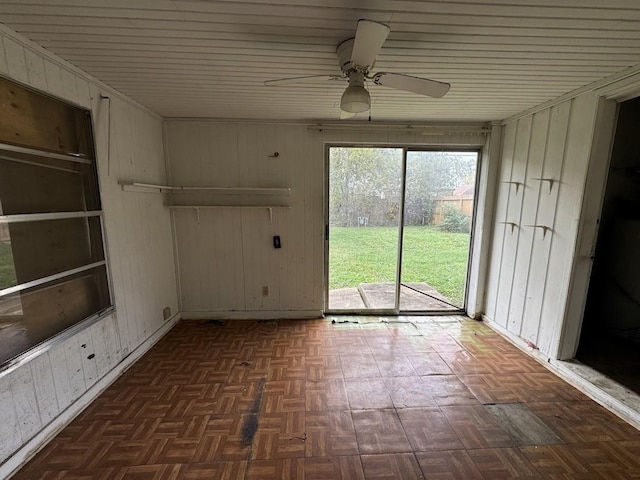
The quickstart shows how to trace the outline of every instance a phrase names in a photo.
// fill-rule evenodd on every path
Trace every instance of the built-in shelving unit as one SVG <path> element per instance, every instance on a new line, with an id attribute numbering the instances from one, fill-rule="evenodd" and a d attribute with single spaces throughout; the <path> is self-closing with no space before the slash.
<path id="1" fill-rule="evenodd" d="M 285 187 L 224 187 L 202 186 L 174 186 L 135 182 L 119 182 L 124 192 L 153 193 L 169 194 L 170 201 L 167 207 L 173 210 L 192 209 L 196 212 L 198 224 L 200 220 L 200 209 L 234 208 L 249 209 L 258 209 L 263 208 L 268 209 L 270 221 L 273 222 L 273 208 L 280 208 L 287 209 L 291 207 L 284 201 L 284 197 L 289 197 L 292 189 Z M 268 196 L 277 201 L 270 203 L 256 202 L 254 196 L 263 199 Z M 233 198 L 229 201 L 229 196 L 242 196 L 251 203 L 236 202 Z"/>

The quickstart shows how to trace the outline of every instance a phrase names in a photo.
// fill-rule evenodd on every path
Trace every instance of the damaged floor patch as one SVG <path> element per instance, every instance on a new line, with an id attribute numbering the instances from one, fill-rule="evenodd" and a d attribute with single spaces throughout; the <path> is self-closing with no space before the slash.
<path id="1" fill-rule="evenodd" d="M 251 409 L 249 415 L 245 418 L 242 429 L 242 443 L 245 445 L 252 445 L 259 423 L 259 416 L 266 379 L 262 378 L 259 382 L 255 398 Z"/>

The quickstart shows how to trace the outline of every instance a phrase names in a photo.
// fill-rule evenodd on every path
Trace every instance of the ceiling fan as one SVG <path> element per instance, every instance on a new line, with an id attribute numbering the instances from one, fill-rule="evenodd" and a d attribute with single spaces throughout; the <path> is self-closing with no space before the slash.
<path id="1" fill-rule="evenodd" d="M 277 86 L 302 83 L 311 83 L 323 80 L 334 81 L 341 81 L 348 80 L 348 85 L 341 98 L 341 118 L 350 118 L 360 113 L 370 110 L 371 101 L 369 92 L 365 87 L 365 82 L 370 81 L 375 84 L 437 98 L 443 97 L 450 89 L 451 84 L 403 74 L 383 72 L 373 73 L 371 72 L 377 56 L 390 31 L 389 25 L 366 19 L 362 19 L 358 21 L 355 37 L 346 40 L 339 44 L 336 51 L 342 75 L 317 75 L 286 78 L 264 81 L 265 86 Z"/>

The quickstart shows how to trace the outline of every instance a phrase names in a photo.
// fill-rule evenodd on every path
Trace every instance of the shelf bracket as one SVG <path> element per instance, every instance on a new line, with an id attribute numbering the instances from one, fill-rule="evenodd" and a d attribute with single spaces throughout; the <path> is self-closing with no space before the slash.
<path id="1" fill-rule="evenodd" d="M 546 236 L 547 232 L 553 232 L 552 228 L 548 226 L 544 225 L 526 225 L 524 226 L 534 228 L 538 228 L 542 229 L 543 233 L 543 240 Z"/>
<path id="2" fill-rule="evenodd" d="M 519 188 L 524 185 L 522 182 L 514 181 L 505 181 L 502 183 L 512 184 L 516 186 L 516 195 L 518 195 Z"/>
<path id="3" fill-rule="evenodd" d="M 516 223 L 512 222 L 499 222 L 497 223 L 508 225 L 511 227 L 511 233 L 513 233 L 514 229 L 515 228 L 519 226 Z"/>
<path id="4" fill-rule="evenodd" d="M 551 194 L 552 189 L 553 185 L 556 180 L 551 178 L 532 178 L 530 179 L 535 180 L 543 182 L 548 182 L 549 184 L 549 192 L 547 193 Z"/>

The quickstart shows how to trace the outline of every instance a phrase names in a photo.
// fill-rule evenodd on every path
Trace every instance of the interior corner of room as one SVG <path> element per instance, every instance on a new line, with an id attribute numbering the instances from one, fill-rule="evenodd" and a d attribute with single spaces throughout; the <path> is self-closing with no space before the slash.
<path id="1" fill-rule="evenodd" d="M 339 71 L 334 43 L 353 32 L 357 18 L 328 29 L 309 20 L 314 36 L 303 56 L 287 42 L 305 37 L 304 28 L 283 20 L 283 35 L 262 22 L 257 32 L 199 32 L 195 17 L 231 7 L 217 0 L 193 7 L 185 29 L 192 40 L 161 38 L 168 58 L 144 36 L 156 37 L 157 18 L 133 19 L 124 37 L 86 9 L 70 7 L 68 17 L 41 1 L 38 6 L 0 6 L 0 477 L 17 470 L 180 321 L 220 319 L 314 319 L 329 315 L 383 316 L 466 315 L 479 320 L 633 426 L 640 428 L 640 255 L 640 46 L 623 37 L 610 62 L 599 49 L 595 59 L 581 51 L 589 35 L 568 41 L 569 70 L 562 70 L 563 59 L 550 55 L 544 39 L 530 54 L 557 82 L 547 89 L 510 47 L 499 47 L 515 64 L 500 67 L 505 79 L 502 87 L 490 71 L 498 56 L 488 55 L 477 82 L 467 73 L 479 66 L 460 50 L 453 65 L 429 65 L 451 79 L 451 90 L 434 91 L 428 100 L 384 89 L 405 81 L 392 76 L 360 79 L 361 67 Z M 268 48 L 277 63 L 258 62 L 272 77 L 295 61 L 332 64 L 329 86 L 284 85 L 266 86 L 255 69 L 242 78 L 222 78 L 248 67 L 224 49 L 230 37 L 252 56 Z M 390 21 L 389 49 L 408 52 L 406 36 L 425 43 L 425 32 L 411 32 L 406 11 Z M 371 87 L 371 96 L 344 99 L 344 88 L 361 87 L 360 80 Z M 480 24 L 477 31 L 493 46 L 500 39 Z M 347 100 L 362 103 L 363 112 L 339 110 Z M 427 67 L 420 58 L 411 57 L 404 69 Z M 392 70 L 396 63 L 382 52 L 378 64 Z M 184 28 L 164 1 L 167 21 Z M 438 42 L 447 42 L 447 25 L 437 26 Z M 469 42 L 458 27 L 451 45 Z M 518 97 L 526 74 L 534 87 Z M 207 49 L 201 58 L 195 45 L 206 38 Z M 209 70 L 214 60 L 224 62 L 220 72 Z M 72 25 L 70 38 L 64 36 L 65 21 Z M 104 11 L 120 11 L 109 0 Z M 207 98 L 207 84 L 218 85 Z M 270 41 L 255 45 L 262 34 Z"/>

